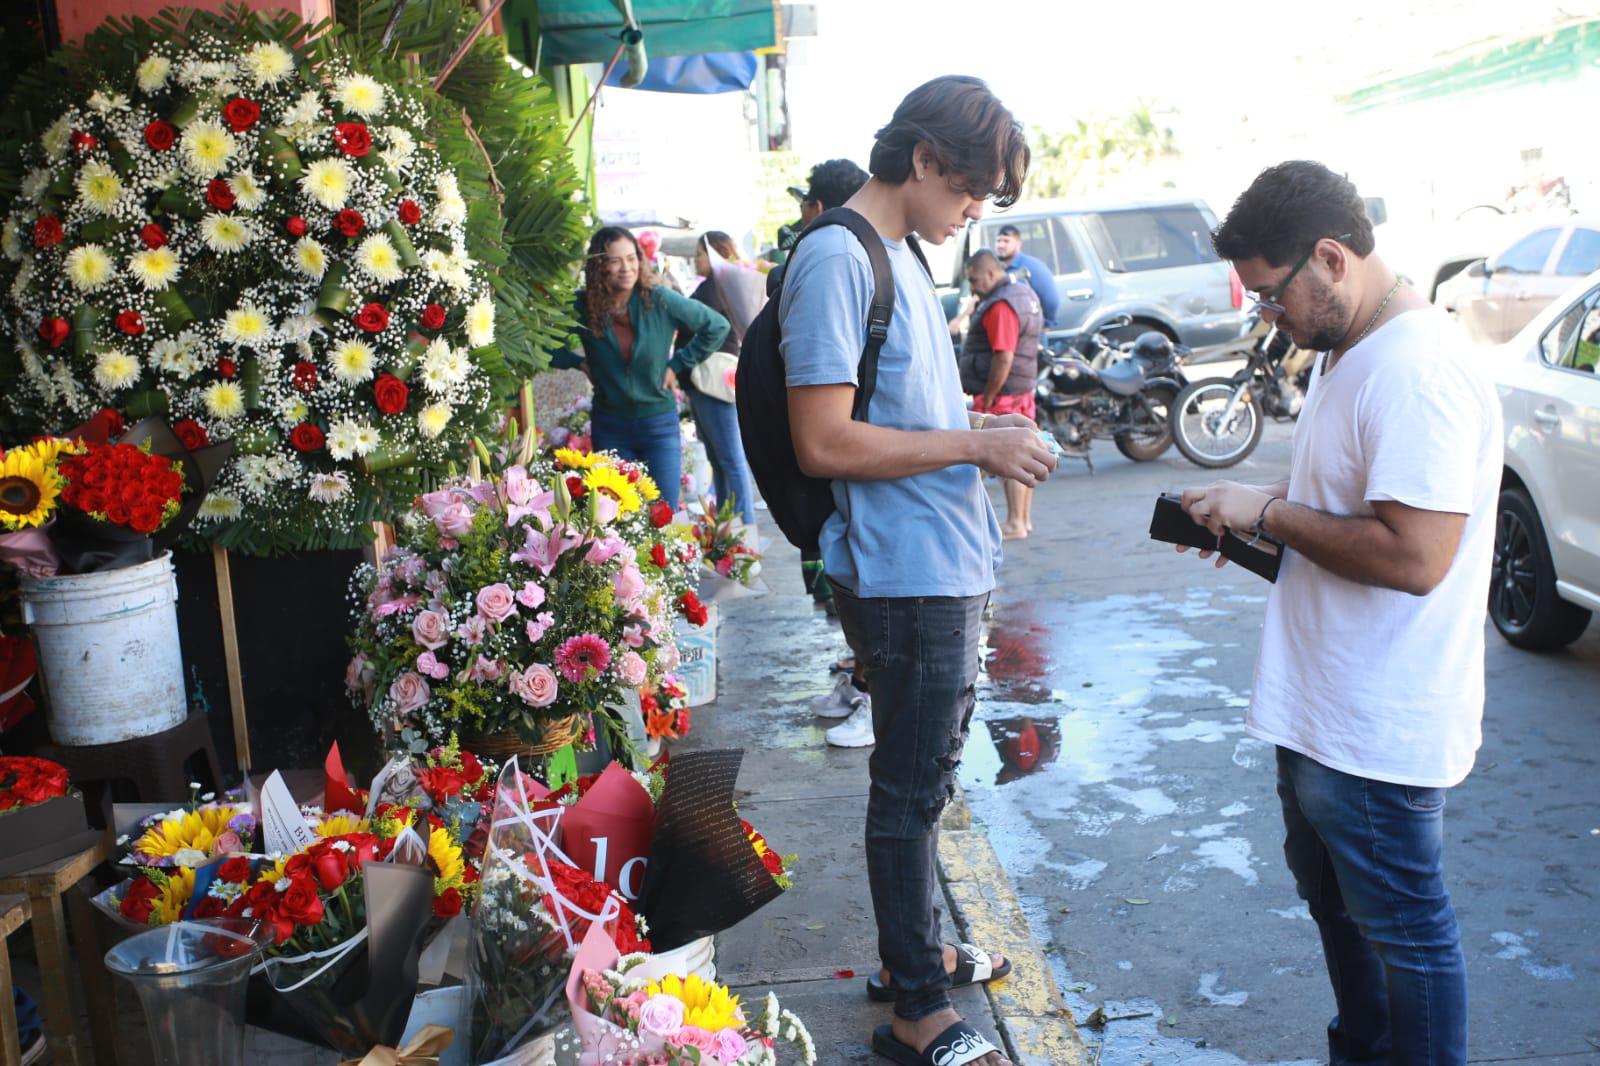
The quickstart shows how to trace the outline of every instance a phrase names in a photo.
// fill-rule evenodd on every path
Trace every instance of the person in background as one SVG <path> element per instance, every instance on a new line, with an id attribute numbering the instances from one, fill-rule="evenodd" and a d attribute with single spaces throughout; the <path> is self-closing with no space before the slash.
<path id="1" fill-rule="evenodd" d="M 677 511 L 681 486 L 682 450 L 676 394 L 679 378 L 687 379 L 691 369 L 722 344 L 729 328 L 727 320 L 710 308 L 661 286 L 656 274 L 646 263 L 638 242 L 626 228 L 604 227 L 591 238 L 584 270 L 584 286 L 575 299 L 582 354 L 565 349 L 552 353 L 552 367 L 583 369 L 593 382 L 592 435 L 596 450 L 613 450 L 626 459 L 643 463 L 666 501 Z M 675 352 L 672 343 L 680 330 L 691 338 Z"/>
<path id="2" fill-rule="evenodd" d="M 1004 272 L 994 253 L 985 249 L 973 254 L 966 267 L 968 281 L 979 302 L 975 305 L 959 359 L 963 388 L 974 397 L 972 410 L 983 416 L 1017 414 L 1036 422 L 1035 394 L 1036 370 L 1043 320 L 1040 304 L 1032 288 Z M 1009 514 L 1001 529 L 1004 539 L 1022 539 L 1031 532 L 1031 509 L 1034 489 L 1012 479 L 1002 481 Z"/>
<path id="3" fill-rule="evenodd" d="M 1056 325 L 1059 306 L 1059 293 L 1051 268 L 1042 261 L 1023 252 L 1020 230 L 1014 225 L 1006 224 L 1001 227 L 996 238 L 995 253 L 1002 267 L 1018 281 L 1025 281 L 1037 295 L 1043 314 L 1045 328 L 1052 328 Z"/>
<path id="4" fill-rule="evenodd" d="M 709 307 L 728 320 L 730 328 L 719 350 L 737 356 L 745 332 L 764 300 L 764 279 L 757 270 L 742 268 L 737 246 L 728 234 L 710 230 L 702 236 L 696 250 L 693 267 L 702 281 L 690 298 Z M 691 409 L 713 470 L 714 489 L 719 510 L 729 502 L 747 525 L 755 524 L 755 496 L 752 479 L 743 450 L 735 405 L 709 395 L 696 388 L 688 375 L 684 375 L 678 384 L 690 401 Z M 748 274 L 749 285 L 741 285 L 738 293 L 726 291 L 734 281 L 747 280 L 729 270 Z M 728 264 L 719 272 L 713 267 Z"/>

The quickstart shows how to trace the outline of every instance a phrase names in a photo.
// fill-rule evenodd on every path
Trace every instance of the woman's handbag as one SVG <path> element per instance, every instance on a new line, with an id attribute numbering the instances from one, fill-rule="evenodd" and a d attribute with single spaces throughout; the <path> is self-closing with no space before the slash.
<path id="1" fill-rule="evenodd" d="M 713 399 L 728 403 L 735 402 L 734 382 L 738 364 L 738 357 L 728 352 L 715 351 L 691 369 L 690 380 L 695 389 Z"/>

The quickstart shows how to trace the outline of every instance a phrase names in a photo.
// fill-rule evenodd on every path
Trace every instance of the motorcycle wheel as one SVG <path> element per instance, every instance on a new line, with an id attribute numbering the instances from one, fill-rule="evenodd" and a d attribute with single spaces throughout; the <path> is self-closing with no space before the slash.
<path id="1" fill-rule="evenodd" d="M 1263 433 L 1264 415 L 1260 399 L 1252 392 L 1247 401 L 1238 405 L 1228 426 L 1221 425 L 1220 421 L 1235 388 L 1232 382 L 1214 379 L 1190 384 L 1179 393 L 1172 409 L 1171 428 L 1173 438 L 1180 452 L 1194 464 L 1208 468 L 1223 468 L 1236 464 L 1253 452 Z"/>
<path id="2" fill-rule="evenodd" d="M 1170 413 L 1174 408 L 1177 392 L 1169 386 L 1157 385 L 1148 388 L 1142 393 L 1130 398 L 1135 428 L 1117 432 L 1113 438 L 1116 447 L 1125 457 L 1137 462 L 1152 461 L 1166 452 L 1173 442 L 1170 424 Z"/>

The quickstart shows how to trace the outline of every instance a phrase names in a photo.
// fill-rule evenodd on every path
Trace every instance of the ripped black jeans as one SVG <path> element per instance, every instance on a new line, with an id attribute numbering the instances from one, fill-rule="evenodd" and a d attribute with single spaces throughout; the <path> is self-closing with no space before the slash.
<path id="1" fill-rule="evenodd" d="M 866 823 L 866 856 L 871 893 L 879 934 L 880 957 L 898 993 L 894 1013 L 907 1020 L 920 1019 L 950 1006 L 948 975 L 944 967 L 938 902 L 937 848 L 939 816 L 954 791 L 956 773 L 975 703 L 981 618 L 989 596 L 862 599 L 835 584 L 838 615 L 851 650 L 866 667 L 876 742 L 870 761 L 870 787 Z"/>

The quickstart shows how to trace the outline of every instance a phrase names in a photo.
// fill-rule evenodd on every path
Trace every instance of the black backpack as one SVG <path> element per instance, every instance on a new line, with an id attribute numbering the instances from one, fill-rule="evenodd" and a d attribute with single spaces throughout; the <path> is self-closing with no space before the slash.
<path id="1" fill-rule="evenodd" d="M 735 393 L 742 442 L 746 458 L 771 516 L 790 543 L 805 551 L 817 550 L 822 526 L 835 509 L 830 480 L 807 476 L 800 468 L 793 445 L 787 399 L 786 367 L 779 350 L 781 334 L 779 319 L 782 279 L 780 275 L 767 303 L 746 330 L 738 362 Z M 853 419 L 864 421 L 876 384 L 879 354 L 893 316 L 895 296 L 891 267 L 881 238 L 863 216 L 846 207 L 827 210 L 802 232 L 790 252 L 789 263 L 805 237 L 827 226 L 846 226 L 867 251 L 873 273 L 874 291 L 866 325 L 867 338 L 858 369 L 858 387 L 852 412 Z M 925 271 L 929 268 L 914 235 L 907 238 L 908 244 Z"/>

